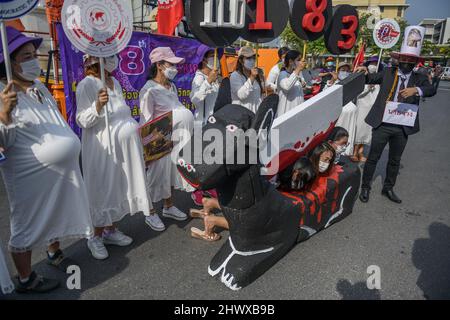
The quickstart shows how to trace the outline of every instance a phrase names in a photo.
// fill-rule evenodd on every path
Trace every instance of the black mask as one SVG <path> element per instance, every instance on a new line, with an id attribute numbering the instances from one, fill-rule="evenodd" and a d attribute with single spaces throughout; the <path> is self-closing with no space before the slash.
<path id="1" fill-rule="evenodd" d="M 400 63 L 399 66 L 399 68 L 403 74 L 408 74 L 412 72 L 415 66 L 414 64 L 408 63 Z"/>

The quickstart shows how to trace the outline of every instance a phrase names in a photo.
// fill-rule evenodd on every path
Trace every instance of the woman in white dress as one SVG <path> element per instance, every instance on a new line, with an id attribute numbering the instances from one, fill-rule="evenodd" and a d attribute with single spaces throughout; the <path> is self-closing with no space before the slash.
<path id="1" fill-rule="evenodd" d="M 176 76 L 178 72 L 176 66 L 184 62 L 183 58 L 177 57 L 169 47 L 160 47 L 153 50 L 150 55 L 150 60 L 151 64 L 150 71 L 149 80 L 140 92 L 141 125 L 157 118 L 169 112 L 173 113 L 173 131 L 172 140 L 174 144 L 173 152 L 155 161 L 151 162 L 147 169 L 147 188 L 151 198 L 155 204 L 164 199 L 162 217 L 170 218 L 175 220 L 182 221 L 187 219 L 187 215 L 174 206 L 172 198 L 172 188 L 188 192 L 195 191 L 182 177 L 176 168 L 176 161 L 179 149 L 188 143 L 193 132 L 194 118 L 193 114 L 179 101 L 177 88 L 172 81 Z M 165 226 L 154 208 L 145 221 L 154 231 L 165 231 Z"/>
<path id="2" fill-rule="evenodd" d="M 195 115 L 195 120 L 203 125 L 205 125 L 209 116 L 213 114 L 215 104 L 219 90 L 219 85 L 218 76 L 219 72 L 217 68 L 220 68 L 220 62 L 217 58 L 214 63 L 215 55 L 214 50 L 210 50 L 205 55 L 196 73 L 192 83 L 192 88 L 190 96 L 191 101 L 195 106 L 196 110 Z"/>
<path id="3" fill-rule="evenodd" d="M 364 91 L 359 96 L 356 103 L 357 107 L 356 132 L 355 135 L 355 144 L 353 158 L 359 160 L 359 162 L 366 162 L 366 158 L 364 155 L 364 146 L 371 144 L 372 127 L 365 122 L 365 119 L 370 111 L 378 96 L 380 89 L 380 85 L 366 85 Z M 369 73 L 377 73 L 378 56 L 374 56 L 369 59 L 365 65 L 368 67 Z M 380 63 L 380 72 L 383 67 Z"/>
<path id="4" fill-rule="evenodd" d="M 88 240 L 87 244 L 94 258 L 102 260 L 106 259 L 109 255 L 105 245 L 129 246 L 133 240 L 119 231 L 114 224 L 120 221 L 125 215 L 140 212 L 149 215 L 152 205 L 148 198 L 146 190 L 143 150 L 138 130 L 138 123 L 132 118 L 130 110 L 123 97 L 122 89 L 119 83 L 111 74 L 118 67 L 118 60 L 116 56 L 105 59 L 106 89 L 100 78 L 100 68 L 98 58 L 85 55 L 84 59 L 85 73 L 86 77 L 78 84 L 76 93 L 77 109 L 76 121 L 82 129 L 82 163 L 83 173 L 89 198 L 90 210 L 95 231 L 94 237 Z M 106 108 L 108 110 L 111 139 L 111 153 L 108 152 L 108 140 L 105 119 Z"/>
<path id="5" fill-rule="evenodd" d="M 277 116 L 278 117 L 284 114 L 304 102 L 303 88 L 307 85 L 302 76 L 302 72 L 305 67 L 305 63 L 302 59 L 300 52 L 292 50 L 286 54 L 285 58 L 284 67 L 281 72 L 278 81 L 278 86 L 277 91 L 280 99 L 278 107 Z"/>
<path id="6" fill-rule="evenodd" d="M 47 246 L 48 263 L 65 272 L 67 266 L 75 263 L 64 257 L 59 241 L 69 238 L 86 238 L 92 235 L 92 223 L 90 218 L 87 194 L 79 166 L 80 141 L 67 124 L 58 110 L 56 102 L 44 85 L 37 80 L 41 72 L 36 51 L 43 39 L 29 38 L 11 28 L 7 28 L 12 63 L 13 83 L 6 84 L 6 77 L 2 53 L 0 57 L 1 68 L 0 97 L 0 145 L 5 151 L 6 161 L 2 162 L 0 168 L 7 191 L 10 207 L 11 235 L 9 245 L 13 260 L 18 272 L 17 292 L 47 292 L 58 287 L 59 281 L 43 278 L 32 271 L 31 260 L 32 250 L 42 246 Z"/>
<path id="7" fill-rule="evenodd" d="M 277 93 L 278 79 L 282 69 L 283 68 L 286 54 L 291 50 L 287 47 L 283 47 L 278 50 L 278 54 L 279 60 L 277 64 L 273 66 L 268 75 L 266 83 L 266 87 L 272 92 L 270 93 Z"/>
<path id="8" fill-rule="evenodd" d="M 355 139 L 356 129 L 356 125 L 357 107 L 353 102 L 349 102 L 348 104 L 343 107 L 342 112 L 336 124 L 336 126 L 345 128 L 348 131 L 349 135 L 348 141 L 349 145 L 343 154 L 343 155 L 350 156 L 351 161 L 358 161 L 353 156 L 353 150 Z M 326 83 L 328 87 L 343 80 L 349 76 L 351 71 L 351 66 L 347 63 L 343 63 L 338 67 L 338 74 L 332 73 L 332 79 Z"/>
<path id="9" fill-rule="evenodd" d="M 259 68 L 256 67 L 256 52 L 250 47 L 242 47 L 239 53 L 236 70 L 231 74 L 230 79 L 231 95 L 232 103 L 245 107 L 255 113 L 262 101 L 263 86 L 264 80 L 261 76 Z"/>

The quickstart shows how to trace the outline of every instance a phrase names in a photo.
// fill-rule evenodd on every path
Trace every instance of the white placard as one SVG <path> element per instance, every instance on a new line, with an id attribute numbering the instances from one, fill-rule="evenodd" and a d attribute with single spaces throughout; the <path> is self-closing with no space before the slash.
<path id="1" fill-rule="evenodd" d="M 395 46 L 399 40 L 401 35 L 401 30 L 399 24 L 395 20 L 391 19 L 383 19 L 376 24 L 374 29 L 373 34 L 374 41 L 377 46 L 382 49 L 389 49 Z"/>
<path id="2" fill-rule="evenodd" d="M 418 109 L 418 105 L 402 103 L 394 102 L 387 102 L 385 110 L 383 120 L 384 123 L 388 123 L 411 127 L 414 127 L 415 122 L 417 117 Z"/>
<path id="3" fill-rule="evenodd" d="M 21 17 L 25 15 L 31 11 L 38 4 L 39 0 L 0 0 L 0 20 L 13 20 Z"/>
<path id="4" fill-rule="evenodd" d="M 115 0 L 65 0 L 62 10 L 62 18 L 64 31 L 70 41 L 78 50 L 96 57 L 109 57 L 119 53 L 127 46 L 131 38 L 133 30 L 133 15 L 131 1 Z"/>

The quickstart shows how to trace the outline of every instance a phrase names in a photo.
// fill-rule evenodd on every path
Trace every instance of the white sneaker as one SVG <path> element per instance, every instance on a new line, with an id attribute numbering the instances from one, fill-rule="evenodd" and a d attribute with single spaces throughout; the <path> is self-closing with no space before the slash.
<path id="1" fill-rule="evenodd" d="M 102 260 L 107 259 L 109 256 L 108 252 L 105 246 L 104 245 L 102 238 L 101 238 L 97 236 L 87 240 L 87 245 L 92 255 L 95 259 Z"/>
<path id="2" fill-rule="evenodd" d="M 188 218 L 187 215 L 174 206 L 173 206 L 169 208 L 164 208 L 162 213 L 163 217 L 170 218 L 175 220 L 182 221 L 186 220 Z"/>
<path id="3" fill-rule="evenodd" d="M 114 245 L 122 247 L 128 246 L 133 242 L 132 238 L 126 235 L 117 229 L 113 230 L 115 231 L 105 229 L 103 233 L 103 243 L 106 245 Z"/>
<path id="4" fill-rule="evenodd" d="M 145 223 L 151 228 L 155 231 L 160 232 L 161 232 L 165 230 L 165 226 L 164 224 L 157 213 L 153 213 L 155 214 L 150 214 L 149 216 L 145 217 Z"/>

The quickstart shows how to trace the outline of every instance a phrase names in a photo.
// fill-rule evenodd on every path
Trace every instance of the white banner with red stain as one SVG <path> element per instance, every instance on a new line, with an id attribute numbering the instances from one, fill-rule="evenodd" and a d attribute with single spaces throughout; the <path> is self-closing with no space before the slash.
<path id="1" fill-rule="evenodd" d="M 80 51 L 98 57 L 108 57 L 116 54 L 123 50 L 128 44 L 131 38 L 133 30 L 133 14 L 131 5 L 131 1 L 115 0 L 66 0 L 62 9 L 62 18 L 64 31 L 72 44 Z"/>

